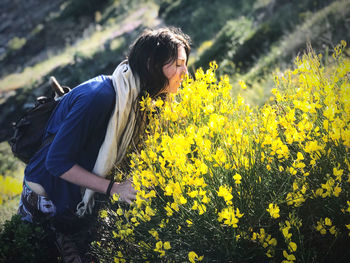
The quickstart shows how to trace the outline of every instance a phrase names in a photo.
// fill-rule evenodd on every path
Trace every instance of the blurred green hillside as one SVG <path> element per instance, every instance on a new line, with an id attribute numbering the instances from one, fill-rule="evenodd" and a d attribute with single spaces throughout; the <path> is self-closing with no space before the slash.
<path id="1" fill-rule="evenodd" d="M 350 42 L 350 1 L 346 0 L 186 0 L 98 0 L 36 0 L 20 1 L 3 0 L 0 5 L 2 24 L 0 28 L 0 143 L 0 175 L 4 175 L 6 169 L 16 170 L 18 164 L 11 155 L 6 141 L 11 137 L 11 124 L 32 104 L 37 96 L 49 93 L 48 80 L 51 75 L 56 76 L 60 83 L 73 87 L 83 81 L 100 74 L 111 74 L 116 66 L 125 56 L 131 43 L 144 29 L 171 25 L 180 27 L 193 39 L 193 51 L 189 61 L 191 73 L 198 67 L 207 68 L 210 60 L 216 60 L 219 65 L 218 74 L 228 74 L 232 82 L 234 95 L 240 88 L 238 81 L 243 79 L 249 88 L 243 91 L 243 95 L 250 103 L 260 105 L 270 97 L 271 78 L 267 78 L 278 68 L 282 69 L 292 64 L 294 57 L 305 50 L 308 41 L 317 53 L 322 52 L 326 56 L 341 39 Z"/>

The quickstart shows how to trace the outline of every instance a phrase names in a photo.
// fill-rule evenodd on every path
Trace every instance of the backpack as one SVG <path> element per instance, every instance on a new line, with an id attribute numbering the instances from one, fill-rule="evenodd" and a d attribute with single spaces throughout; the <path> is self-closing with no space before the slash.
<path id="1" fill-rule="evenodd" d="M 54 139 L 54 135 L 43 141 L 43 137 L 45 133 L 48 121 L 52 113 L 59 102 L 59 98 L 66 94 L 70 91 L 70 88 L 65 86 L 61 86 L 54 77 L 50 77 L 50 85 L 53 91 L 52 97 L 41 96 L 37 98 L 34 106 L 30 109 L 20 118 L 18 122 L 13 123 L 13 127 L 14 131 L 13 135 L 9 141 L 13 154 L 18 158 L 25 163 L 29 162 L 31 158 L 40 148 L 49 143 Z"/>

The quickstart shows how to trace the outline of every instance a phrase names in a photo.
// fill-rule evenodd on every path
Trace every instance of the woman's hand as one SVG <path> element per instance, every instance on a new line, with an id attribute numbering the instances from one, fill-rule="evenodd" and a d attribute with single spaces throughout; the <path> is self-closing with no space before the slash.
<path id="1" fill-rule="evenodd" d="M 61 178 L 72 183 L 76 184 L 100 193 L 106 193 L 110 180 L 104 178 L 96 175 L 86 170 L 78 165 L 74 165 L 73 167 L 61 176 Z M 114 183 L 110 192 L 111 196 L 118 193 L 120 202 L 125 202 L 131 204 L 136 198 L 136 194 L 137 192 L 132 185 L 132 180 L 128 179 L 121 183 Z"/>
<path id="2" fill-rule="evenodd" d="M 113 196 L 113 194 L 118 194 L 119 196 L 119 201 L 129 203 L 127 204 L 131 204 L 136 198 L 136 194 L 137 192 L 134 188 L 132 184 L 131 180 L 128 179 L 121 183 L 114 183 L 112 188 L 111 191 L 111 196 Z"/>

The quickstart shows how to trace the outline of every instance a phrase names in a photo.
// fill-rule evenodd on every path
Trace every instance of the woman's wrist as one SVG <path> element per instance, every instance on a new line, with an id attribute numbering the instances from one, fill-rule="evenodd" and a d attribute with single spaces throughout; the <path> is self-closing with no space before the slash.
<path id="1" fill-rule="evenodd" d="M 106 192 L 106 196 L 109 197 L 110 197 L 111 193 L 111 190 L 114 184 L 115 183 L 113 179 L 111 179 L 108 185 Z"/>

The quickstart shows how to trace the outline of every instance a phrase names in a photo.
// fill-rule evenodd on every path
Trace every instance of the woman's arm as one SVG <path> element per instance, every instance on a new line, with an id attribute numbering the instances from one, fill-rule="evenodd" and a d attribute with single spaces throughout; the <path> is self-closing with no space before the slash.
<path id="1" fill-rule="evenodd" d="M 106 193 L 109 184 L 109 180 L 96 175 L 86 170 L 78 165 L 74 165 L 73 167 L 59 177 L 67 181 L 92 190 L 96 192 L 102 193 Z M 136 199 L 136 191 L 133 187 L 131 181 L 127 180 L 125 182 L 119 183 L 114 183 L 111 192 L 111 197 L 113 194 L 117 194 L 120 196 L 120 200 L 126 202 L 130 204 L 132 201 Z"/>

